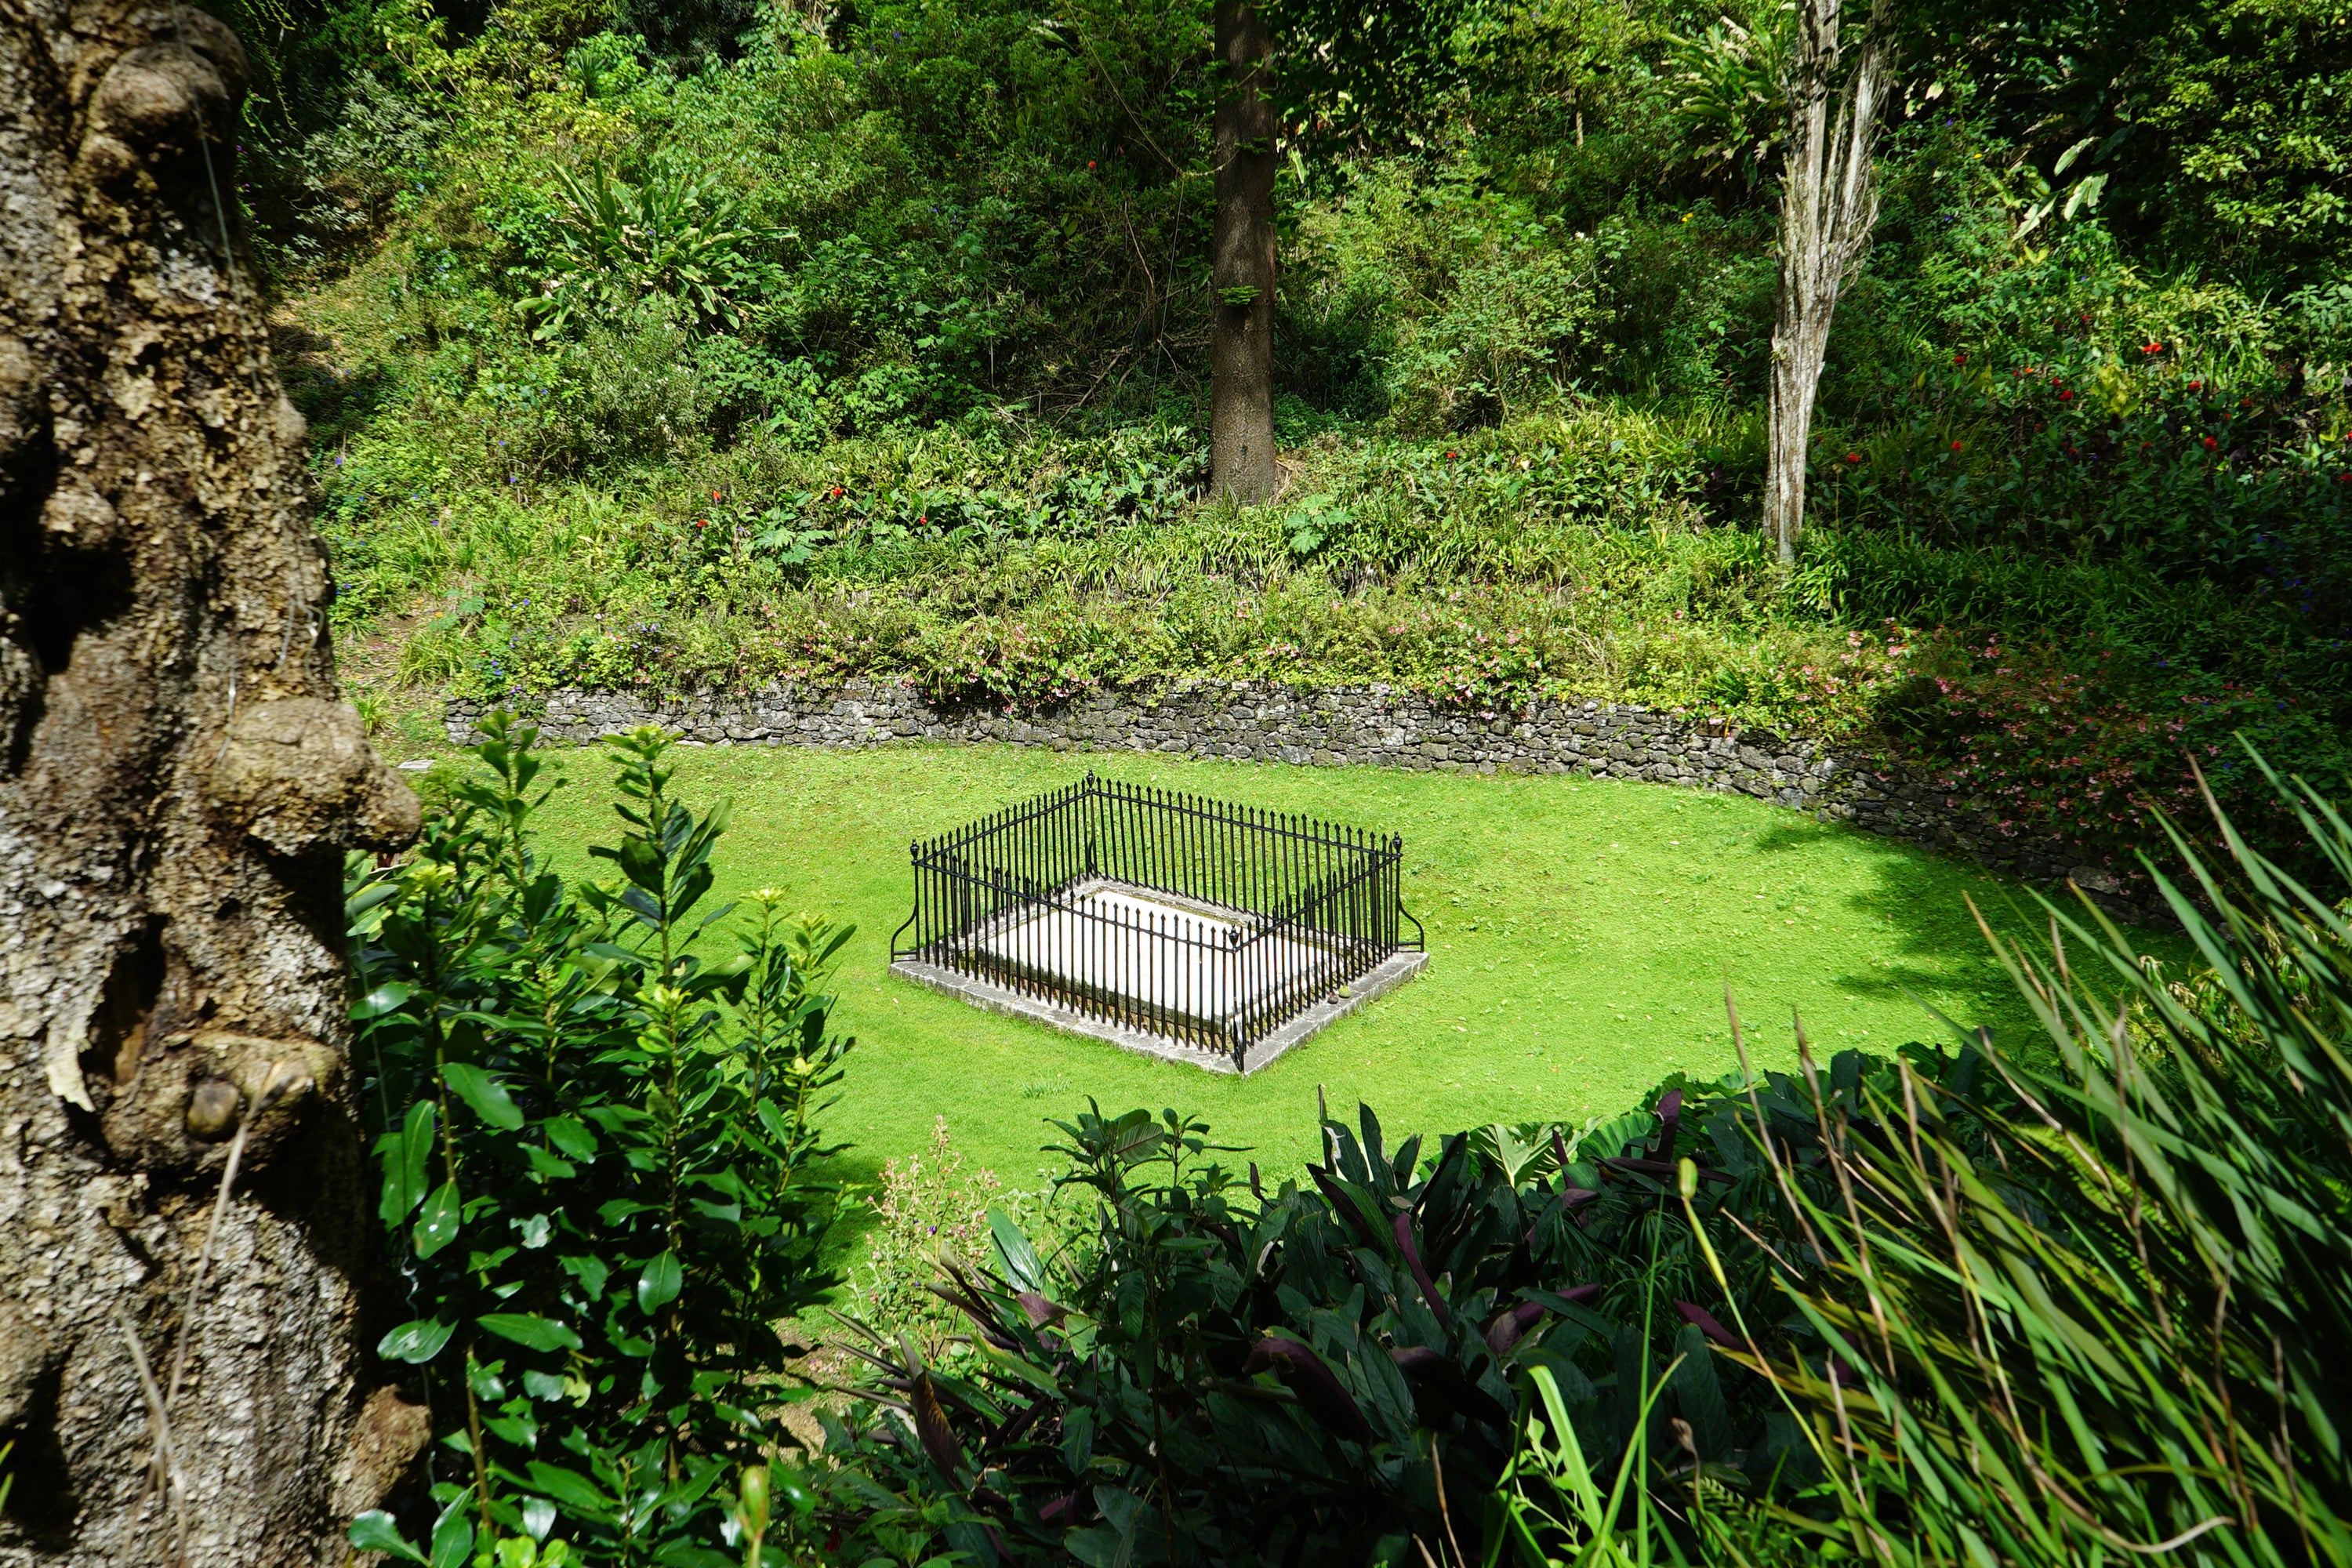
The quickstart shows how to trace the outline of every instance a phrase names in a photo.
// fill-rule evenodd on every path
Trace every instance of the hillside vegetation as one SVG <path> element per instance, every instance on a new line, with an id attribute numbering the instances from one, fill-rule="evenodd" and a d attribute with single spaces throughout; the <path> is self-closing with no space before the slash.
<path id="1" fill-rule="evenodd" d="M 1205 5 L 887 1 L 836 9 L 568 0 L 436 7 L 340 0 L 286 26 L 258 25 L 249 215 L 272 274 L 282 364 L 311 423 L 348 662 L 371 720 L 416 724 L 441 693 L 530 698 L 557 684 L 670 690 L 877 673 L 940 699 L 1014 708 L 1164 674 L 1390 680 L 1493 713 L 1548 694 L 1606 695 L 1848 739 L 1937 761 L 2032 826 L 2116 843 L 2145 803 L 2186 804 L 2194 753 L 2247 812 L 2232 730 L 2314 777 L 2346 776 L 2352 276 L 2346 271 L 2352 26 L 2319 6 L 2163 0 L 2125 7 L 1945 2 L 1902 8 L 1875 240 L 1838 314 L 1816 421 L 1809 528 L 1792 570 L 1759 536 L 1787 13 L 1758 0 L 1556 0 L 1461 8 L 1414 100 L 1375 123 L 1298 122 L 1283 148 L 1277 359 L 1284 494 L 1259 509 L 1205 500 L 1212 79 Z"/>

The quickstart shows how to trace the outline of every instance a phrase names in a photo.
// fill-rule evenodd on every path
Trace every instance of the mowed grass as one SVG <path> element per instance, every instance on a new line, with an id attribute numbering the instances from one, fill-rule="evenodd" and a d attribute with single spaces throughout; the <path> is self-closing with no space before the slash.
<path id="1" fill-rule="evenodd" d="M 1736 1001 L 1752 1057 L 1761 1067 L 1792 1068 L 1797 1017 L 1821 1055 L 1948 1037 L 1927 1007 L 2029 1049 L 2037 1034 L 1966 907 L 1969 895 L 1999 929 L 2037 925 L 2030 900 L 1972 868 L 1741 797 L 1639 784 L 1268 765 L 1001 747 L 920 745 L 851 753 L 763 748 L 678 748 L 677 787 L 698 808 L 731 798 L 735 814 L 718 857 L 719 898 L 781 887 L 802 907 L 856 924 L 838 977 L 838 1025 L 860 1039 L 827 1131 L 856 1144 L 847 1173 L 859 1180 L 926 1144 L 940 1116 L 968 1159 L 1024 1186 L 1048 1165 L 1049 1118 L 1067 1116 L 1091 1096 L 1108 1109 L 1180 1107 L 1207 1118 L 1218 1142 L 1248 1146 L 1269 1169 L 1292 1169 L 1315 1154 L 1317 1090 L 1342 1115 L 1369 1101 L 1394 1137 L 1503 1121 L 1615 1115 L 1668 1073 L 1720 1074 L 1738 1066 L 1724 999 Z M 1407 908 L 1425 924 L 1433 962 L 1421 976 L 1246 1079 L 1206 1073 L 980 1011 L 886 974 L 889 938 L 910 910 L 909 842 L 1087 772 L 1402 834 Z M 570 871 L 611 875 L 585 848 L 614 840 L 607 761 L 593 750 L 553 752 L 569 782 L 540 818 L 543 840 Z M 2141 933 L 2167 958 L 2180 944 Z"/>

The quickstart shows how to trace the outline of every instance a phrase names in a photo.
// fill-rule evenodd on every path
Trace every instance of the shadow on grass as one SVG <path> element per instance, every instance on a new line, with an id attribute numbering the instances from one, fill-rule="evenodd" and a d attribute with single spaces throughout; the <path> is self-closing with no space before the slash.
<path id="1" fill-rule="evenodd" d="M 2015 1047 L 2032 1048 L 2020 1030 L 2030 1026 L 2030 1012 L 2006 972 L 1999 965 L 1969 903 L 1997 933 L 2039 950 L 2047 919 L 2030 891 L 1960 860 L 1882 838 L 1845 825 L 1798 818 L 1774 823 L 1752 840 L 1759 854 L 1833 849 L 1866 866 L 1871 886 L 1842 895 L 1838 901 L 1851 915 L 1869 922 L 1877 934 L 1874 951 L 1854 951 L 1826 978 L 1837 990 L 1860 998 L 1914 1001 L 1918 1006 L 1916 1039 L 1943 1042 L 1948 1033 L 1930 1005 L 1960 1028 L 1994 1027 Z M 2136 930 L 2128 934 L 2142 947 L 2164 947 L 2161 939 Z"/>

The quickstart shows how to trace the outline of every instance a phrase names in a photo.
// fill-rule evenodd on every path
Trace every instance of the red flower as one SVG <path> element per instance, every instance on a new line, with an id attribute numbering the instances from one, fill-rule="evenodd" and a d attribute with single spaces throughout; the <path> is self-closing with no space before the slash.
<path id="1" fill-rule="evenodd" d="M 2209 450 L 2217 449 L 2217 442 L 2214 437 L 2208 436 L 2202 439 L 2202 445 Z"/>
<path id="2" fill-rule="evenodd" d="M 697 529 L 700 529 L 707 526 L 707 520 L 697 520 L 694 524 Z"/>
<path id="3" fill-rule="evenodd" d="M 1090 170 L 1096 169 L 1097 165 L 1095 161 L 1091 160 L 1087 162 L 1087 167 Z"/>
<path id="4" fill-rule="evenodd" d="M 2144 353 L 2152 354 L 2161 353 L 2163 345 L 2159 342 L 2146 345 L 2143 350 Z"/>
<path id="5" fill-rule="evenodd" d="M 1448 450 L 1445 455 L 1448 460 L 1457 459 L 1458 456 L 1458 452 L 1452 450 Z"/>
<path id="6" fill-rule="evenodd" d="M 1964 365 L 1968 360 L 1965 353 L 1956 353 L 1953 356 L 1953 364 L 1958 365 Z"/>
<path id="7" fill-rule="evenodd" d="M 837 499 L 841 498 L 844 493 L 842 488 L 837 486 L 833 489 L 831 493 L 833 498 Z"/>
<path id="8" fill-rule="evenodd" d="M 1862 460 L 1861 454 L 1853 452 L 1849 452 L 1845 458 L 1849 464 L 1859 464 Z"/>
<path id="9" fill-rule="evenodd" d="M 2074 394 L 2070 390 L 2062 390 L 2059 394 L 2060 401 L 2069 401 L 2073 400 Z"/>
<path id="10" fill-rule="evenodd" d="M 2201 380 L 2192 380 L 2189 384 L 2189 390 L 2194 392 L 2201 390 L 2202 384 Z"/>
<path id="11" fill-rule="evenodd" d="M 1962 441 L 1956 439 L 1950 443 L 1950 449 L 1955 452 L 1958 452 L 1962 450 Z"/>
<path id="12" fill-rule="evenodd" d="M 2338 483 L 2352 483 L 2352 472 L 2339 473 Z"/>

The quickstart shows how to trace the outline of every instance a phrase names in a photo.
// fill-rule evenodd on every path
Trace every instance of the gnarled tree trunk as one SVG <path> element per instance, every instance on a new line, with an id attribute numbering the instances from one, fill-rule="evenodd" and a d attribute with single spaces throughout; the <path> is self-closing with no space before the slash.
<path id="1" fill-rule="evenodd" d="M 1799 0 L 1797 30 L 1786 82 L 1791 132 L 1783 176 L 1780 283 L 1771 362 L 1764 525 L 1784 564 L 1793 563 L 1804 508 L 1810 422 L 1837 299 L 1868 246 L 1878 207 L 1871 157 L 1886 83 L 1888 24 L 1884 0 L 1876 8 L 1848 99 L 1832 125 L 1829 110 L 1840 62 L 1840 0 Z"/>
<path id="2" fill-rule="evenodd" d="M 1264 24 L 1248 0 L 1214 0 L 1215 56 L 1223 81 L 1213 121 L 1214 200 L 1212 287 L 1212 489 L 1217 496 L 1250 504 L 1269 500 L 1279 488 L 1273 416 L 1273 343 L 1276 243 L 1274 205 L 1278 120 L 1262 90 L 1272 47 Z"/>
<path id="3" fill-rule="evenodd" d="M 393 1399 L 363 1400 L 356 1284 L 373 1247 L 346 1068 L 340 857 L 348 843 L 396 844 L 415 830 L 415 800 L 375 762 L 337 687 L 324 627 L 328 564 L 308 519 L 302 421 L 278 388 L 229 202 L 244 54 L 224 26 L 176 0 L 5 0 L 0 6 L 0 1441 L 13 1441 L 0 1563 L 245 1568 L 343 1561 L 340 1530 L 413 1455 L 422 1426 Z"/>

